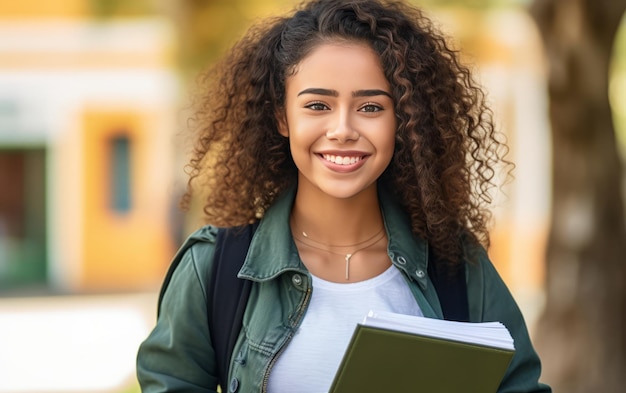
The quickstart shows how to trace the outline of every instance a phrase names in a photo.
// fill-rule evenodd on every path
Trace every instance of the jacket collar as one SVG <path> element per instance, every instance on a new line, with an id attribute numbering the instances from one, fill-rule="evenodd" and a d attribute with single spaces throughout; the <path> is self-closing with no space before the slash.
<path id="1" fill-rule="evenodd" d="M 306 274 L 307 270 L 300 260 L 298 252 L 289 229 L 289 216 L 294 203 L 296 188 L 292 187 L 281 196 L 275 202 L 267 211 L 260 223 L 254 235 L 246 258 L 238 276 L 256 281 L 263 281 L 271 279 L 287 271 L 295 271 Z M 388 191 L 379 186 L 379 196 L 381 208 L 388 238 L 388 254 L 393 264 L 405 272 L 407 276 L 416 281 L 424 290 L 427 286 L 427 277 L 428 249 L 427 242 L 420 238 L 412 235 L 410 222 L 405 212 Z"/>
<path id="2" fill-rule="evenodd" d="M 277 199 L 264 215 L 252 239 L 249 250 L 238 277 L 245 278 L 255 281 L 264 281 L 274 278 L 287 271 L 298 271 L 307 275 L 307 270 L 300 260 L 299 255 L 290 230 L 289 217 L 294 203 L 296 188 L 292 187 Z"/>
<path id="3" fill-rule="evenodd" d="M 428 261 L 428 245 L 426 241 L 420 237 L 413 235 L 409 218 L 406 213 L 393 197 L 390 192 L 379 186 L 379 196 L 381 209 L 387 232 L 388 240 L 388 254 L 393 264 L 405 272 L 407 276 L 418 283 L 422 289 L 426 290 L 428 281 L 427 273 Z"/>

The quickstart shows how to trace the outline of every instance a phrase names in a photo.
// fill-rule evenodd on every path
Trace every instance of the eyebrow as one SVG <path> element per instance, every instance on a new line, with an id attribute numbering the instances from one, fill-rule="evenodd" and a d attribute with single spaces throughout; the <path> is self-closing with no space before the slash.
<path id="1" fill-rule="evenodd" d="M 306 94 L 310 94 L 327 96 L 338 97 L 340 92 L 330 89 L 318 88 L 308 88 L 299 92 L 297 96 L 300 96 Z M 370 97 L 382 95 L 387 96 L 390 98 L 394 98 L 389 93 L 383 90 L 377 89 L 367 89 L 365 90 L 358 90 L 353 92 L 352 95 L 354 97 Z"/>
<path id="2" fill-rule="evenodd" d="M 338 97 L 339 95 L 338 91 L 329 89 L 317 88 L 308 88 L 298 93 L 298 97 L 299 96 L 306 94 L 310 94 L 327 96 Z"/>
<path id="3" fill-rule="evenodd" d="M 352 93 L 353 98 L 354 97 L 369 97 L 382 95 L 387 96 L 390 98 L 394 98 L 389 93 L 383 90 L 377 89 L 370 89 L 368 90 L 359 90 Z"/>

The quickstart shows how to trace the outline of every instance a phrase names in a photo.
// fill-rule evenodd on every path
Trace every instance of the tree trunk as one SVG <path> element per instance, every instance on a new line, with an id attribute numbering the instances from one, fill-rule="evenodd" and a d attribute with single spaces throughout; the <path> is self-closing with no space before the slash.
<path id="1" fill-rule="evenodd" d="M 552 223 L 547 252 L 547 295 L 545 311 L 538 323 L 535 341 L 544 364 L 544 380 L 553 386 L 556 392 L 578 393 L 601 392 L 623 392 L 626 385 L 626 225 L 622 191 L 623 176 L 608 97 L 609 64 L 617 31 L 626 7 L 626 0 L 534 0 L 531 11 L 543 38 L 548 62 L 549 112 L 552 129 L 553 163 Z"/>

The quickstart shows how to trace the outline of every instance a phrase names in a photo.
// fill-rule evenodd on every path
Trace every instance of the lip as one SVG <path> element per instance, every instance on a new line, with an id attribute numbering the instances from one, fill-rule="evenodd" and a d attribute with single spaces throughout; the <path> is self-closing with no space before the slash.
<path id="1" fill-rule="evenodd" d="M 326 151 L 322 151 L 315 153 L 322 163 L 329 169 L 335 172 L 344 173 L 348 173 L 357 170 L 365 164 L 370 155 L 371 154 L 360 151 L 345 151 L 330 150 Z M 354 162 L 344 164 L 335 162 L 339 157 L 352 157 Z M 353 159 L 356 158 L 356 161 Z"/>

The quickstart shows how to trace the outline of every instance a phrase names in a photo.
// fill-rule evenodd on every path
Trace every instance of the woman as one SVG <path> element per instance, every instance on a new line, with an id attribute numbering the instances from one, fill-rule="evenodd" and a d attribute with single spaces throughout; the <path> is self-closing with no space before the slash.
<path id="1" fill-rule="evenodd" d="M 373 0 L 314 0 L 303 4 L 293 14 L 255 26 L 207 76 L 195 124 L 199 133 L 191 167 L 189 198 L 195 189 L 209 190 L 203 207 L 211 225 L 229 227 L 260 221 L 239 276 L 253 282 L 241 333 L 233 351 L 226 391 L 251 392 L 326 392 L 356 324 L 370 308 L 442 319 L 442 307 L 426 270 L 464 271 L 466 279 L 456 290 L 467 291 L 469 321 L 502 321 L 515 339 L 516 353 L 498 391 L 503 392 L 549 392 L 550 388 L 539 383 L 540 364 L 515 301 L 486 256 L 489 194 L 497 165 L 504 164 L 505 145 L 499 142 L 481 91 L 453 51 L 420 11 L 402 3 Z M 193 246 L 184 256 L 165 292 L 157 325 L 141 347 L 138 356 L 138 376 L 144 391 L 215 391 L 217 383 L 216 361 L 206 321 L 205 287 L 213 258 L 211 246 L 195 252 Z"/>

